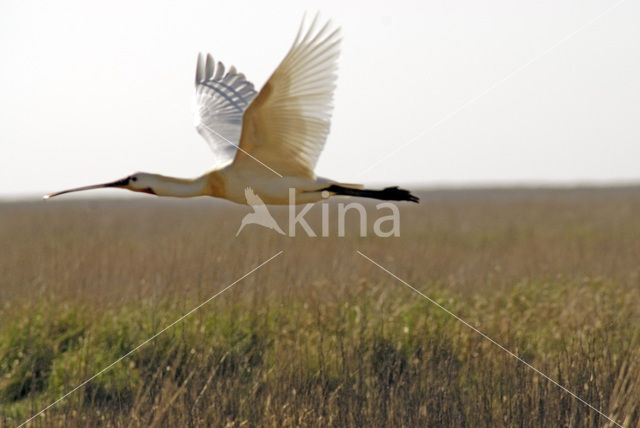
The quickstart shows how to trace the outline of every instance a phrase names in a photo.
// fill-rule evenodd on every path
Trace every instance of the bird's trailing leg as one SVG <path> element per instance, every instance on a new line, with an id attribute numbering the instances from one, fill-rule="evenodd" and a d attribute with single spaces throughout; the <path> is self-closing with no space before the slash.
<path id="1" fill-rule="evenodd" d="M 419 203 L 419 198 L 411 194 L 409 190 L 402 189 L 396 186 L 392 187 L 388 187 L 381 190 L 377 190 L 361 189 L 345 187 L 335 184 L 333 184 L 321 190 L 325 190 L 333 193 L 336 195 L 342 195 L 364 197 L 382 200 L 403 201 L 408 201 L 416 203 Z"/>

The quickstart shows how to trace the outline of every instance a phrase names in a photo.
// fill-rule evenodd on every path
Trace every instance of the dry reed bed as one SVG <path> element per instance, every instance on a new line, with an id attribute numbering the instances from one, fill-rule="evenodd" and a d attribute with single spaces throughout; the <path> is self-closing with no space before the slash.
<path id="1" fill-rule="evenodd" d="M 628 427 L 640 424 L 640 191 L 636 188 L 623 189 L 423 191 L 421 206 L 402 206 L 401 238 L 358 237 L 356 219 L 351 217 L 346 238 L 336 238 L 335 216 L 331 218 L 332 238 L 283 237 L 253 225 L 234 238 L 245 209 L 208 200 L 182 201 L 147 199 L 0 204 L 0 238 L 3 246 L 0 264 L 0 425 L 16 425 L 278 251 L 285 253 L 32 422 L 33 426 L 115 426 L 278 425 L 407 426 L 428 424 L 450 426 L 603 426 L 608 421 L 540 377 L 355 253 L 362 251 Z M 319 231 L 319 209 L 313 209 L 312 224 Z M 278 209 L 275 217 L 284 225 L 285 209 Z M 375 206 L 370 205 L 370 225 L 376 217 Z"/>

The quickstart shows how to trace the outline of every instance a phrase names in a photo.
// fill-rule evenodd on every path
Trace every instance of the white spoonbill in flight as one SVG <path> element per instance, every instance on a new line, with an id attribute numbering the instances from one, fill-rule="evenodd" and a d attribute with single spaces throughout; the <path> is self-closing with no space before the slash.
<path id="1" fill-rule="evenodd" d="M 217 158 L 215 167 L 197 178 L 187 179 L 140 172 L 112 182 L 76 188 L 45 195 L 45 199 L 66 193 L 101 188 L 119 188 L 161 196 L 185 197 L 210 196 L 246 204 L 245 190 L 250 187 L 265 204 L 290 204 L 290 189 L 294 189 L 295 203 L 312 203 L 333 195 L 357 196 L 386 200 L 418 202 L 418 198 L 406 190 L 394 186 L 378 190 L 364 189 L 361 185 L 347 184 L 319 177 L 314 174 L 314 168 L 329 133 L 340 40 L 339 29 L 331 30 L 329 21 L 317 30 L 317 15 L 308 30 L 304 31 L 304 21 L 291 48 L 269 79 L 258 93 L 244 75 L 232 67 L 226 72 L 222 62 L 215 63 L 210 54 L 204 59 L 198 54 L 195 82 L 196 90 L 196 129 L 208 142 Z"/>

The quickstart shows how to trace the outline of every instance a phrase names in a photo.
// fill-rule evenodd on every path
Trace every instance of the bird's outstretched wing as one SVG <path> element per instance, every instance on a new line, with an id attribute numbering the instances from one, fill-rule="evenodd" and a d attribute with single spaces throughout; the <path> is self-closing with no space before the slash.
<path id="1" fill-rule="evenodd" d="M 195 125 L 197 130 L 208 143 L 215 155 L 217 164 L 227 163 L 233 159 L 239 143 L 242 123 L 242 115 L 249 104 L 257 94 L 252 83 L 248 81 L 242 73 L 238 73 L 233 66 L 225 73 L 225 66 L 220 62 L 216 63 L 209 53 L 203 63 L 202 54 L 198 54 L 195 80 L 196 92 Z"/>
<path id="2" fill-rule="evenodd" d="M 314 178 L 313 170 L 324 145 L 329 132 L 340 40 L 339 29 L 331 31 L 329 21 L 317 31 L 317 15 L 307 32 L 303 32 L 303 23 L 291 48 L 283 60 L 244 113 L 240 144 L 234 162 L 257 168 L 263 168 L 254 160 L 256 159 L 283 175 Z"/>

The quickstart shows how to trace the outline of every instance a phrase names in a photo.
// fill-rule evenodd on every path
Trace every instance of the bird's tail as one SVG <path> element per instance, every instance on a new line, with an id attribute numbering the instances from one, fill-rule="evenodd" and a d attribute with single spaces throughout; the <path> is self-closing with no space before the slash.
<path id="1" fill-rule="evenodd" d="M 400 188 L 396 186 L 392 187 L 388 187 L 381 190 L 373 190 L 356 188 L 348 185 L 333 184 L 322 189 L 331 192 L 336 195 L 341 195 L 354 196 L 378 199 L 381 200 L 408 201 L 417 203 L 419 202 L 419 198 L 410 193 L 410 191 Z"/>

